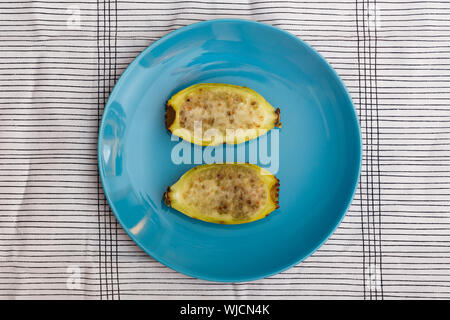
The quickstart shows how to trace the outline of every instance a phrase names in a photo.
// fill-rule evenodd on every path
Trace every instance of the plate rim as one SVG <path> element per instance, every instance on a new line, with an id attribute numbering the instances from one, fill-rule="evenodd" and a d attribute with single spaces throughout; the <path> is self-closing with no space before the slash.
<path id="1" fill-rule="evenodd" d="M 220 18 L 197 22 L 181 27 L 166 34 L 155 41 L 143 50 L 130 62 L 114 85 L 105 104 L 101 120 L 99 126 L 97 141 L 97 162 L 102 190 L 115 217 L 129 237 L 147 254 L 158 262 L 175 271 L 191 277 L 203 280 L 226 283 L 254 281 L 272 276 L 285 271 L 300 263 L 309 257 L 321 247 L 334 233 L 346 215 L 355 195 L 360 178 L 362 163 L 362 151 L 363 145 L 362 140 L 361 129 L 356 109 L 350 94 L 344 83 L 336 71 L 323 56 L 305 41 L 285 30 L 268 24 L 257 21 L 237 18 Z M 151 51 L 162 42 L 188 30 L 210 24 L 227 22 L 257 25 L 264 28 L 269 28 L 286 36 L 314 53 L 333 75 L 337 81 L 338 86 L 342 89 L 353 110 L 352 122 L 357 126 L 356 132 L 359 143 L 356 151 L 358 156 L 358 162 L 352 187 L 345 200 L 345 205 L 343 210 L 339 214 L 339 219 L 324 238 L 308 252 L 295 260 L 295 262 L 271 272 L 263 272 L 251 277 L 235 277 L 231 278 L 223 277 L 209 277 L 193 272 L 187 271 L 180 267 L 173 267 L 169 262 L 148 250 L 124 225 L 119 215 L 105 188 L 105 178 L 103 174 L 102 156 L 101 153 L 102 139 L 107 110 L 125 78 L 131 71 L 144 55 Z"/>

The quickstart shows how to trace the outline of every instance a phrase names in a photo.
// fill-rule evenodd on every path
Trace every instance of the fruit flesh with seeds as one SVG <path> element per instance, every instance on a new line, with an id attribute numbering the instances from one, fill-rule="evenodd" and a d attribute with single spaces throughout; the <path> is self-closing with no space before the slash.
<path id="1" fill-rule="evenodd" d="M 281 127 L 280 118 L 280 109 L 272 106 L 258 93 L 250 88 L 228 84 L 214 83 L 201 83 L 189 87 L 173 95 L 166 105 L 166 128 L 173 134 L 193 143 L 204 146 L 215 146 L 223 143 L 232 144 L 241 143 L 255 138 L 276 127 Z"/>
<path id="2" fill-rule="evenodd" d="M 256 165 L 244 163 L 235 163 L 231 164 L 213 164 L 197 166 L 185 173 L 175 184 L 168 188 L 164 195 L 164 202 L 168 205 L 190 217 L 209 222 L 225 224 L 240 224 L 262 219 L 278 208 L 279 186 L 279 180 L 267 170 Z"/>

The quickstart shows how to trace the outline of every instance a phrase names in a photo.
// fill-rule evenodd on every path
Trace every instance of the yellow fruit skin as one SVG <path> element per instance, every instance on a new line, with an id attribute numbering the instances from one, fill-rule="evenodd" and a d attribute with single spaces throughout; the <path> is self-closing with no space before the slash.
<path id="1" fill-rule="evenodd" d="M 228 84 L 216 83 L 201 83 L 185 88 L 174 95 L 167 101 L 166 106 L 165 120 L 166 128 L 173 134 L 180 137 L 185 140 L 198 145 L 205 146 L 215 146 L 223 143 L 230 144 L 236 144 L 245 142 L 254 139 L 275 127 L 281 127 L 280 118 L 280 108 L 276 109 L 271 105 L 258 93 L 250 88 Z M 265 115 L 264 119 L 261 123 L 260 127 L 243 130 L 242 134 L 230 137 L 223 135 L 220 140 L 195 138 L 193 132 L 180 126 L 180 110 L 182 103 L 188 95 L 195 94 L 200 91 L 214 90 L 218 88 L 243 97 L 250 97 L 254 100 Z"/>
<path id="2" fill-rule="evenodd" d="M 166 205 L 171 207 L 192 218 L 214 223 L 223 224 L 240 224 L 255 221 L 263 218 L 267 216 L 273 211 L 279 208 L 279 188 L 280 184 L 278 179 L 268 171 L 256 165 L 245 163 L 236 163 L 232 164 L 210 164 L 197 166 L 187 172 L 173 185 L 167 188 L 163 198 Z M 189 183 L 190 179 L 193 175 L 209 169 L 215 166 L 222 166 L 224 165 L 241 166 L 254 170 L 262 181 L 263 182 L 267 192 L 266 204 L 261 210 L 247 219 L 236 219 L 229 215 L 225 215 L 219 218 L 206 215 L 201 213 L 200 211 L 186 205 L 180 197 L 178 192 L 183 189 L 184 184 Z"/>

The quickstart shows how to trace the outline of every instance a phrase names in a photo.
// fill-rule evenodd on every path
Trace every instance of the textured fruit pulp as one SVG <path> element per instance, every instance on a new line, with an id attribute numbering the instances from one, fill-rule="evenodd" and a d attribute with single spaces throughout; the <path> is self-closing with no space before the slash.
<path id="1" fill-rule="evenodd" d="M 188 205 L 196 208 L 202 214 L 214 217 L 220 217 L 224 215 L 230 215 L 235 219 L 247 219 L 257 213 L 265 206 L 267 197 L 267 191 L 266 187 L 255 171 L 246 167 L 227 165 L 217 167 L 213 167 L 193 174 L 189 182 L 184 188 L 181 195 Z"/>

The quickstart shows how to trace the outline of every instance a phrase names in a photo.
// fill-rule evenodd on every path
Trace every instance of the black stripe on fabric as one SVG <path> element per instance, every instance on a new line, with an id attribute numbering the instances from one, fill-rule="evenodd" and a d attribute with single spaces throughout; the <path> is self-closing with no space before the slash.
<path id="1" fill-rule="evenodd" d="M 359 106 L 364 110 L 363 116 L 365 121 L 361 121 L 361 130 L 363 142 L 362 163 L 362 170 L 368 173 L 364 176 L 365 180 L 364 186 L 362 177 L 361 176 L 360 187 L 363 189 L 365 197 L 365 202 L 362 197 L 360 203 L 363 209 L 363 218 L 364 226 L 363 231 L 367 231 L 367 254 L 368 262 L 364 267 L 363 273 L 366 273 L 366 284 L 364 282 L 365 290 L 368 290 L 368 299 L 372 300 L 372 290 L 370 285 L 368 288 L 367 284 L 372 278 L 371 269 L 372 264 L 371 227 L 369 223 L 369 191 L 368 187 L 369 185 L 368 181 L 369 177 L 368 168 L 368 150 L 367 146 L 368 138 L 368 131 L 369 127 L 368 122 L 368 117 L 367 81 L 368 77 L 367 72 L 367 67 L 368 63 L 366 59 L 366 24 L 364 12 L 364 0 L 363 0 L 362 5 L 358 3 L 361 11 L 362 27 L 362 48 L 363 70 L 363 99 L 362 97 L 363 104 Z M 359 19 L 358 15 L 355 19 Z"/>
<path id="2" fill-rule="evenodd" d="M 365 17 L 365 9 L 364 7 L 365 1 L 363 0 L 361 4 L 361 9 L 363 48 L 362 57 L 363 55 L 363 63 L 364 76 L 363 80 L 364 84 L 363 102 L 363 106 L 361 106 L 364 110 L 364 128 L 362 128 L 363 150 L 363 165 L 367 173 L 365 176 L 365 184 L 361 183 L 361 187 L 365 189 L 365 203 L 364 201 L 365 212 L 364 216 L 366 220 L 365 223 L 365 228 L 367 229 L 368 251 L 367 249 L 368 257 L 368 263 L 365 267 L 365 272 L 368 272 L 368 280 L 370 284 L 372 277 L 372 248 L 371 241 L 372 241 L 370 220 L 369 193 L 369 174 L 368 157 L 369 159 L 368 147 L 370 126 L 368 124 L 368 89 L 367 82 L 368 80 L 370 85 L 371 78 L 368 74 L 367 69 L 368 64 L 366 54 L 369 53 L 366 48 L 366 29 L 367 29 Z M 372 301 L 372 288 L 369 284 L 369 295 L 368 298 Z M 367 283 L 364 283 L 365 287 L 367 288 Z"/>
<path id="3" fill-rule="evenodd" d="M 437 8 L 429 7 L 430 4 L 447 4 L 447 1 L 437 1 L 429 0 L 423 1 L 408 1 L 404 2 L 398 1 L 379 1 L 379 3 L 388 4 L 428 4 L 424 7 L 414 8 L 406 8 L 406 10 L 445 9 L 449 9 L 446 7 L 439 7 Z M 214 2 L 214 4 L 223 5 L 248 5 L 265 4 L 269 4 L 273 5 L 274 1 L 267 0 L 265 1 L 253 1 L 237 2 L 233 3 L 220 1 Z M 178 0 L 174 1 L 152 1 L 153 4 L 175 4 L 177 5 L 183 3 L 208 4 L 212 3 L 209 1 L 187 0 Z M 28 1 L 13 1 L 15 2 L 8 1 L 3 3 L 23 4 L 36 3 L 53 3 L 52 1 L 38 0 L 39 1 L 30 0 Z M 353 1 L 321 1 L 318 3 L 325 4 L 337 4 L 341 5 L 344 4 L 353 4 Z M 145 1 L 130 1 L 122 0 L 121 3 L 142 4 L 149 4 Z M 90 1 L 75 1 L 77 2 L 69 1 L 64 3 L 77 4 L 94 4 Z M 280 0 L 276 3 L 283 3 L 298 4 L 298 1 L 292 0 Z M 398 9 L 392 9 L 386 8 L 385 10 L 400 10 Z"/>
<path id="4" fill-rule="evenodd" d="M 370 123 L 370 137 L 368 143 L 370 147 L 369 155 L 367 161 L 371 163 L 369 166 L 370 174 L 367 174 L 367 180 L 370 176 L 370 200 L 371 204 L 368 207 L 368 222 L 371 227 L 373 231 L 373 241 L 374 263 L 373 263 L 375 274 L 372 276 L 377 277 L 377 261 L 378 255 L 377 250 L 376 227 L 374 221 L 375 212 L 374 197 L 374 188 L 373 159 L 373 108 L 369 108 L 370 112 L 370 117 L 369 115 Z M 367 31 L 368 47 L 369 65 L 367 66 L 369 71 L 369 100 L 372 107 L 373 104 L 373 83 L 374 79 L 372 73 L 372 57 L 371 28 L 370 15 L 369 2 L 368 0 L 363 2 L 363 19 L 367 19 Z M 372 289 L 374 293 L 374 299 L 377 300 L 378 298 L 378 286 L 376 285 Z"/>
<path id="5" fill-rule="evenodd" d="M 107 68 L 107 40 L 106 42 L 107 33 L 106 28 L 107 28 L 106 5 L 106 0 L 102 2 L 103 4 L 103 9 L 101 14 L 103 23 L 102 30 L 102 39 L 103 43 L 102 48 L 102 67 L 102 82 L 103 90 L 102 89 L 101 109 L 103 114 L 104 107 L 106 103 L 107 89 L 106 90 L 107 82 L 106 84 L 107 78 L 106 72 Z M 106 203 L 105 197 L 102 190 L 101 195 L 101 210 L 103 218 L 102 222 L 102 226 L 104 239 L 104 247 L 105 253 L 109 251 L 107 238 L 108 230 L 106 222 Z M 105 255 L 104 268 L 106 291 L 106 299 L 110 301 L 110 275 L 108 267 L 108 257 L 109 256 Z"/>
<path id="6" fill-rule="evenodd" d="M 358 0 L 355 0 L 355 12 L 356 16 L 355 19 L 356 23 L 357 45 L 358 70 L 358 88 L 359 92 L 358 97 L 359 101 L 358 112 L 358 116 L 360 120 L 360 125 L 362 128 L 361 115 L 361 110 L 362 102 L 361 95 L 362 97 L 361 88 L 361 70 L 360 47 L 359 27 L 358 10 Z M 364 299 L 366 299 L 366 266 L 365 255 L 366 251 L 365 246 L 364 224 L 363 215 L 363 209 L 362 202 L 360 202 L 360 213 L 362 245 L 362 278 L 363 280 L 362 285 L 363 289 Z M 360 176 L 360 180 L 358 188 L 359 190 L 359 197 L 362 198 L 362 193 L 361 182 L 362 176 Z"/>
<path id="7" fill-rule="evenodd" d="M 377 36 L 378 38 L 377 30 L 378 26 L 377 17 L 374 20 L 374 37 L 375 41 L 374 50 L 374 55 L 375 63 L 374 61 L 375 92 L 376 130 L 377 140 L 376 149 L 377 165 L 378 191 L 378 234 L 379 248 L 378 246 L 379 254 L 379 270 L 381 297 L 382 301 L 384 298 L 383 280 L 382 245 L 382 236 L 381 232 L 382 228 L 382 204 L 381 189 L 379 186 L 381 185 L 380 160 L 380 145 L 379 122 L 378 99 L 378 78 L 377 69 L 378 67 L 377 62 L 378 41 Z M 374 8 L 374 13 L 377 14 L 377 0 L 373 0 Z"/>
<path id="8" fill-rule="evenodd" d="M 97 204 L 98 240 L 98 255 L 99 281 L 99 293 L 100 300 L 103 300 L 103 290 L 102 267 L 102 257 L 101 236 L 100 199 L 100 178 L 98 173 L 97 180 Z M 96 1 L 97 7 L 97 67 L 98 65 L 97 72 L 97 111 L 98 131 L 100 127 L 100 84 L 100 23 L 100 8 L 99 0 Z"/>
<path id="9" fill-rule="evenodd" d="M 110 32 L 111 28 L 110 23 L 111 23 L 110 16 L 110 0 L 104 0 L 103 5 L 104 3 L 104 13 L 105 30 L 104 28 L 105 36 L 104 41 L 106 49 L 105 50 L 105 57 L 104 61 L 105 69 L 104 79 L 105 85 L 104 89 L 104 94 L 103 109 L 105 107 L 110 90 L 111 74 L 111 51 Z M 104 227 L 105 227 L 105 240 L 109 235 L 109 239 L 106 243 L 108 247 L 107 249 L 109 253 L 107 257 L 109 271 L 111 290 L 111 295 L 110 299 L 114 301 L 114 284 L 112 278 L 113 273 L 112 258 L 112 241 L 111 237 L 112 231 L 111 221 L 109 213 L 109 209 L 107 205 L 107 201 L 105 195 L 103 199 Z"/>
<path id="10" fill-rule="evenodd" d="M 114 8 L 115 12 L 114 15 L 115 19 L 114 38 L 114 82 L 118 81 L 117 80 L 117 50 L 118 28 L 118 12 L 117 1 L 119 0 L 114 0 Z M 118 243 L 118 224 L 117 219 L 114 218 L 115 224 L 115 241 L 116 239 L 115 248 L 116 248 L 115 255 L 116 277 L 117 293 L 117 297 L 119 301 L 120 299 L 120 291 L 119 272 Z"/>
<path id="11" fill-rule="evenodd" d="M 109 248 L 110 256 L 109 254 L 110 264 L 111 286 L 112 290 L 111 297 L 113 301 L 115 297 L 114 271 L 113 261 L 113 249 L 114 243 L 113 245 L 112 220 L 112 213 L 107 202 L 106 196 L 105 198 L 105 207 L 106 213 L 108 217 L 109 241 Z M 112 58 L 111 35 L 111 0 L 108 0 L 108 4 L 107 8 L 108 12 L 108 84 L 107 89 L 108 87 L 107 97 L 112 89 L 112 84 L 114 81 L 112 78 L 113 73 L 112 72 Z M 104 107 L 106 104 L 105 100 Z M 117 226 L 114 228 L 117 229 Z"/>

